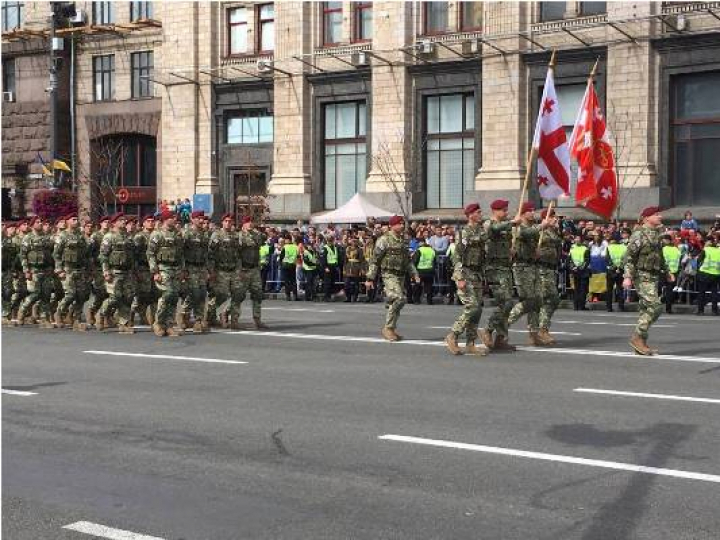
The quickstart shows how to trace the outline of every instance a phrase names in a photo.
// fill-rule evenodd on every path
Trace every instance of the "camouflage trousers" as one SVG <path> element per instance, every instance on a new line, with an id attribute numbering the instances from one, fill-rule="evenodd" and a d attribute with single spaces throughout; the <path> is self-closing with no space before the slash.
<path id="1" fill-rule="evenodd" d="M 238 303 L 240 286 L 239 279 L 239 270 L 228 271 L 218 270 L 216 273 L 215 280 L 211 283 L 212 291 L 207 308 L 207 318 L 212 323 L 216 321 L 217 311 L 223 303 L 230 299 L 230 303 L 227 309 L 227 313 L 228 317 L 237 317 L 239 313 Z"/>
<path id="2" fill-rule="evenodd" d="M 103 272 L 99 267 L 90 272 L 90 293 L 91 291 L 90 307 L 89 307 L 91 315 L 99 312 L 104 302 L 108 298 L 106 283 L 104 279 Z"/>
<path id="3" fill-rule="evenodd" d="M 483 297 L 483 288 L 482 275 L 478 272 L 469 272 L 464 276 L 465 284 L 465 288 L 461 290 L 458 286 L 457 294 L 464 307 L 462 312 L 455 322 L 452 328 L 452 331 L 457 337 L 465 333 L 467 341 L 474 341 L 477 337 L 477 330 L 482 315 Z"/>
<path id="4" fill-rule="evenodd" d="M 50 299 L 54 289 L 54 282 L 52 269 L 45 269 L 43 270 L 32 270 L 32 278 L 27 281 L 27 287 L 28 293 L 20 305 L 19 310 L 19 317 L 27 317 L 30 313 L 34 304 L 37 303 L 40 315 L 50 320 Z"/>
<path id="5" fill-rule="evenodd" d="M 633 282 L 639 298 L 639 316 L 635 331 L 639 335 L 647 340 L 650 326 L 656 322 L 662 312 L 662 304 L 658 292 L 658 286 L 660 279 L 660 275 L 646 272 L 640 271 L 633 278 Z"/>
<path id="6" fill-rule="evenodd" d="M 132 303 L 131 309 L 133 313 L 139 313 L 143 318 L 148 307 L 152 308 L 153 312 L 155 311 L 158 297 L 158 292 L 154 282 L 153 277 L 149 270 L 149 267 L 141 266 L 136 271 L 135 292 Z"/>
<path id="7" fill-rule="evenodd" d="M 13 285 L 14 280 L 12 271 L 2 271 L 2 318 L 10 318 L 12 313 L 11 305 L 12 297 L 14 292 Z"/>
<path id="8" fill-rule="evenodd" d="M 249 291 L 252 302 L 252 308 L 253 318 L 257 319 L 261 318 L 261 305 L 263 298 L 263 293 L 262 282 L 259 268 L 240 269 L 239 280 L 238 305 L 238 318 L 240 315 L 241 307 L 241 303 L 245 300 L 246 294 Z"/>
<path id="9" fill-rule="evenodd" d="M 174 324 L 176 311 L 181 288 L 181 276 L 183 269 L 179 267 L 161 266 L 159 269 L 160 281 L 155 283 L 160 295 L 157 306 L 155 322 L 164 328 L 172 327 Z"/>
<path id="10" fill-rule="evenodd" d="M 109 282 L 107 280 L 105 285 L 107 296 L 98 311 L 99 315 L 108 318 L 112 316 L 113 312 L 116 312 L 118 316 L 118 323 L 124 325 L 130 323 L 130 310 L 132 301 L 134 294 L 134 279 L 131 273 L 123 271 L 113 271 Z"/>
<path id="11" fill-rule="evenodd" d="M 537 326 L 541 329 L 549 330 L 552 317 L 560 302 L 560 297 L 557 285 L 557 271 L 553 268 L 538 266 L 538 290 L 540 299 L 538 321 Z M 530 313 L 527 318 L 530 318 Z"/>
<path id="12" fill-rule="evenodd" d="M 27 282 L 25 277 L 19 270 L 12 279 L 12 295 L 10 299 L 9 306 L 11 314 L 17 313 L 22 302 L 28 293 L 27 288 Z"/>
<path id="13" fill-rule="evenodd" d="M 529 330 L 535 332 L 539 330 L 539 308 L 540 304 L 539 281 L 539 275 L 538 268 L 535 264 L 527 263 L 514 263 L 514 275 L 520 302 L 514 306 L 510 313 L 507 324 L 512 325 L 524 315 L 528 314 L 528 326 Z"/>
<path id="14" fill-rule="evenodd" d="M 64 292 L 64 295 L 58 304 L 57 311 L 63 317 L 70 311 L 76 321 L 80 321 L 82 316 L 82 309 L 89 296 L 89 288 L 88 277 L 86 271 L 78 269 L 68 268 L 65 271 L 65 277 L 61 280 Z"/>
<path id="15" fill-rule="evenodd" d="M 495 332 L 499 336 L 508 337 L 508 318 L 513 306 L 513 279 L 511 267 L 501 266 L 491 266 L 486 267 L 486 276 L 496 306 L 489 319 L 487 325 L 487 331 L 490 333 Z"/>
<path id="16" fill-rule="evenodd" d="M 197 321 L 205 320 L 206 315 L 208 286 L 207 288 L 208 272 L 205 266 L 187 266 L 187 278 L 184 284 L 182 293 L 183 299 L 181 311 L 184 318 L 192 312 Z"/>
<path id="17" fill-rule="evenodd" d="M 52 282 L 52 290 L 50 304 L 50 310 L 53 315 L 55 313 L 60 302 L 63 298 L 65 294 L 63 283 L 59 276 L 53 273 Z"/>
<path id="18" fill-rule="evenodd" d="M 405 293 L 405 277 L 389 273 L 382 273 L 382 279 L 384 286 L 386 301 L 386 306 L 387 312 L 385 326 L 390 329 L 396 328 L 400 312 L 406 303 L 407 299 Z"/>

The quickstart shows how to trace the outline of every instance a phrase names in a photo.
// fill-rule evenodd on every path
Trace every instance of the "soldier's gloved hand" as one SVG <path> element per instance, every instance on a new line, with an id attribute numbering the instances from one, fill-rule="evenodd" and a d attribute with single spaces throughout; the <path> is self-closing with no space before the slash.
<path id="1" fill-rule="evenodd" d="M 625 278 L 623 281 L 623 288 L 627 289 L 631 289 L 632 287 L 632 280 L 629 278 Z"/>

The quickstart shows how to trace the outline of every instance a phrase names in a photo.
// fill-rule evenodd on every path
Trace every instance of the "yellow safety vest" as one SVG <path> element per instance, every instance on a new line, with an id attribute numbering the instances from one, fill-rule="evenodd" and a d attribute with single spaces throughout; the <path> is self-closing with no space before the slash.
<path id="1" fill-rule="evenodd" d="M 587 246 L 583 245 L 572 245 L 570 252 L 570 256 L 575 266 L 578 267 L 582 266 L 585 262 L 585 254 L 588 250 Z"/>
<path id="2" fill-rule="evenodd" d="M 311 251 L 306 248 L 304 253 L 303 260 L 303 269 L 306 271 L 314 271 L 317 266 L 317 258 L 315 252 Z"/>
<path id="3" fill-rule="evenodd" d="M 268 263 L 268 258 L 270 251 L 270 246 L 266 243 L 262 245 L 261 245 L 259 249 L 260 259 L 261 266 L 266 266 Z"/>
<path id="4" fill-rule="evenodd" d="M 295 265 L 297 259 L 298 253 L 298 246 L 294 244 L 287 244 L 284 246 L 284 250 L 285 256 L 284 254 L 283 264 L 290 265 Z"/>
<path id="5" fill-rule="evenodd" d="M 326 250 L 327 255 L 326 256 L 326 260 L 328 265 L 338 265 L 337 247 L 332 245 L 332 249 L 329 244 L 324 246 Z"/>
<path id="6" fill-rule="evenodd" d="M 622 266 L 623 259 L 628 247 L 624 244 L 609 244 L 608 249 L 609 253 L 613 266 L 618 267 Z"/>
<path id="7" fill-rule="evenodd" d="M 720 247 L 706 246 L 703 250 L 705 254 L 704 259 L 699 271 L 704 273 L 718 276 L 720 273 Z"/>
<path id="8" fill-rule="evenodd" d="M 677 274 L 679 271 L 681 256 L 680 250 L 675 246 L 663 246 L 662 250 L 663 256 L 668 267 L 670 273 Z"/>
<path id="9" fill-rule="evenodd" d="M 421 246 L 418 250 L 420 254 L 420 257 L 417 268 L 419 270 L 429 270 L 433 268 L 434 264 L 435 255 L 435 251 L 431 247 L 427 246 Z"/>

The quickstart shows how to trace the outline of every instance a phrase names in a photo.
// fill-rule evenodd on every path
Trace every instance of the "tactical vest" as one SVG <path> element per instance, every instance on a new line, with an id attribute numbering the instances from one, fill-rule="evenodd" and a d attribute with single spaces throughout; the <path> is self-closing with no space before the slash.
<path id="1" fill-rule="evenodd" d="M 185 261 L 187 265 L 196 266 L 206 266 L 208 255 L 208 245 L 207 238 L 203 232 L 199 231 L 189 230 L 184 239 Z"/>
<path id="2" fill-rule="evenodd" d="M 659 232 L 643 228 L 638 233 L 641 240 L 641 245 L 638 253 L 637 264 L 637 270 L 652 273 L 662 273 L 663 265 L 662 247 Z"/>
<path id="3" fill-rule="evenodd" d="M 256 234 L 248 232 L 249 233 L 240 233 L 242 241 L 240 244 L 240 258 L 243 268 L 257 268 L 260 263 L 260 245 L 259 247 L 260 238 Z"/>
<path id="4" fill-rule="evenodd" d="M 282 262 L 284 265 L 295 266 L 298 254 L 298 246 L 295 244 L 286 244 L 283 246 L 284 252 L 284 257 Z"/>
<path id="5" fill-rule="evenodd" d="M 608 244 L 608 251 L 613 265 L 617 268 L 622 267 L 624 257 L 628 247 L 624 244 Z"/>
<path id="6" fill-rule="evenodd" d="M 490 233 L 490 227 L 492 221 L 485 222 L 485 228 L 488 232 L 488 237 L 486 245 L 486 258 L 489 265 L 493 264 L 501 266 L 508 266 L 510 262 L 510 255 L 512 240 L 512 233 L 510 229 L 496 233 Z"/>
<path id="7" fill-rule="evenodd" d="M 156 260 L 158 264 L 170 266 L 177 266 L 181 264 L 182 259 L 183 243 L 179 233 L 175 232 L 163 231 L 156 237 L 160 239 L 158 243 L 158 249 L 156 255 Z"/>
<path id="8" fill-rule="evenodd" d="M 679 271 L 681 256 L 679 248 L 675 246 L 671 246 L 663 246 L 662 251 L 663 257 L 665 261 L 670 273 L 677 274 Z"/>
<path id="9" fill-rule="evenodd" d="M 239 260 L 239 241 L 236 233 L 223 231 L 217 235 L 217 243 L 215 255 L 215 261 L 219 270 L 224 271 L 233 271 L 237 269 Z"/>
<path id="10" fill-rule="evenodd" d="M 542 241 L 538 249 L 538 255 L 537 260 L 542 266 L 554 268 L 558 265 L 562 240 L 557 231 L 553 228 L 549 228 L 541 232 L 542 237 Z"/>
<path id="11" fill-rule="evenodd" d="M 707 246 L 703 249 L 705 256 L 699 271 L 703 273 L 718 276 L 720 276 L 720 247 Z"/>
<path id="12" fill-rule="evenodd" d="M 334 266 L 338 264 L 338 259 L 337 246 L 333 245 L 334 246 L 326 245 L 322 248 L 326 251 L 326 261 L 328 265 L 332 265 Z"/>
<path id="13" fill-rule="evenodd" d="M 30 267 L 36 269 L 45 269 L 53 265 L 52 252 L 52 239 L 48 236 L 43 234 L 39 235 L 35 233 L 28 237 L 29 247 L 27 254 L 27 260 Z"/>
<path id="14" fill-rule="evenodd" d="M 310 250 L 306 248 L 303 255 L 303 269 L 310 272 L 315 271 L 317 267 L 317 256 L 315 252 Z"/>
<path id="15" fill-rule="evenodd" d="M 139 267 L 144 268 L 149 268 L 149 263 L 147 257 L 147 247 L 150 235 L 147 231 L 141 231 L 136 234 L 133 238 L 134 243 L 136 247 L 137 257 L 137 263 Z"/>
<path id="16" fill-rule="evenodd" d="M 479 226 L 468 227 L 461 231 L 460 238 L 463 245 L 462 254 L 462 265 L 468 268 L 477 270 L 481 269 L 485 259 L 485 243 L 484 230 Z"/>
<path id="17" fill-rule="evenodd" d="M 585 255 L 588 250 L 588 247 L 584 245 L 573 245 L 570 250 L 570 256 L 573 263 L 575 267 L 581 267 L 585 262 Z"/>
<path id="18" fill-rule="evenodd" d="M 418 260 L 417 270 L 427 271 L 433 269 L 435 257 L 435 252 L 431 247 L 427 246 L 421 246 L 418 250 L 420 257 L 419 262 Z"/>
<path id="19" fill-rule="evenodd" d="M 406 272 L 408 268 L 410 260 L 409 250 L 409 246 L 405 240 L 396 238 L 393 234 L 387 233 L 385 237 L 387 244 L 387 248 L 384 256 L 380 264 L 382 271 L 397 274 L 402 274 Z"/>
<path id="20" fill-rule="evenodd" d="M 17 266 L 17 262 L 19 251 L 17 244 L 8 237 L 3 237 L 2 242 L 2 272 L 10 272 L 15 270 Z"/>
<path id="21" fill-rule="evenodd" d="M 132 267 L 132 263 L 134 252 L 134 243 L 132 239 L 125 235 L 113 235 L 111 245 L 110 252 L 107 259 L 108 265 L 112 270 L 128 270 Z"/>
<path id="22" fill-rule="evenodd" d="M 70 233 L 65 236 L 65 244 L 62 256 L 62 260 L 63 264 L 74 268 L 78 268 L 84 266 L 87 260 L 87 243 L 83 235 L 79 233 L 74 234 Z"/>
<path id="23" fill-rule="evenodd" d="M 531 228 L 533 229 L 534 233 L 523 238 L 518 234 L 515 245 L 515 261 L 522 263 L 531 263 L 535 261 L 535 256 L 540 233 L 530 225 L 522 225 L 518 227 L 520 231 Z"/>

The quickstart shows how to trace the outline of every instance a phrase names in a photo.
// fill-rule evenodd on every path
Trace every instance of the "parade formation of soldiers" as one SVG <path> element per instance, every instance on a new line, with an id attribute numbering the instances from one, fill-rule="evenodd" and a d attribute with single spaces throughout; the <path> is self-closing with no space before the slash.
<path id="1" fill-rule="evenodd" d="M 220 227 L 211 232 L 208 217 L 201 211 L 192 212 L 189 225 L 180 228 L 175 212 L 165 211 L 158 217 L 147 215 L 138 223 L 135 217 L 120 213 L 80 224 L 77 214 L 68 214 L 53 224 L 38 217 L 3 225 L 2 250 L 3 324 L 22 325 L 36 323 L 49 328 L 71 328 L 76 331 L 116 329 L 122 334 L 134 334 L 136 321 L 150 325 L 157 336 L 179 336 L 189 327 L 196 333 L 206 333 L 213 326 L 240 330 L 241 304 L 250 293 L 254 329 L 266 329 L 260 310 L 264 293 L 262 270 L 269 253 L 268 238 L 247 215 L 237 230 L 234 214 L 223 215 Z M 514 219 L 508 219 L 508 201 L 498 199 L 490 204 L 491 218 L 484 221 L 479 203 L 468 204 L 464 210 L 467 221 L 448 251 L 452 270 L 453 289 L 464 308 L 444 340 L 452 355 L 469 354 L 483 357 L 492 351 L 515 351 L 508 341 L 508 328 L 526 315 L 529 345 L 544 347 L 557 343 L 549 331 L 553 315 L 560 302 L 557 271 L 563 240 L 555 211 L 543 209 L 538 224 L 534 204 L 525 202 Z M 431 304 L 434 251 L 424 244 L 411 255 L 405 220 L 393 215 L 386 233 L 362 248 L 354 238 L 345 249 L 346 301 L 357 300 L 364 263 L 368 263 L 364 287 L 371 298 L 382 280 L 387 312 L 381 335 L 390 342 L 403 339 L 396 330 L 400 313 L 407 300 L 407 280 L 424 285 L 430 275 L 428 300 Z M 677 261 L 672 246 L 662 244 L 662 217 L 657 206 L 642 211 L 638 225 L 626 241 L 608 245 L 609 311 L 612 305 L 613 288 L 634 288 L 639 298 L 639 319 L 629 344 L 641 356 L 658 352 L 647 345 L 649 329 L 663 310 L 659 290 L 675 281 Z M 286 269 L 286 296 L 296 295 L 295 266 L 301 263 L 306 281 L 306 300 L 314 298 L 319 258 L 312 245 L 281 244 L 278 259 Z M 576 307 L 587 291 L 582 272 L 589 258 L 588 247 L 578 238 L 569 253 L 570 269 L 574 272 Z M 712 237 L 703 254 L 700 270 L 705 283 L 717 290 L 720 273 L 720 249 Z M 329 300 L 339 261 L 334 237 L 330 236 L 323 248 L 323 293 Z M 480 328 L 485 282 L 496 305 L 484 328 Z M 512 300 L 516 288 L 519 302 Z M 458 344 L 462 335 L 466 346 Z"/>

